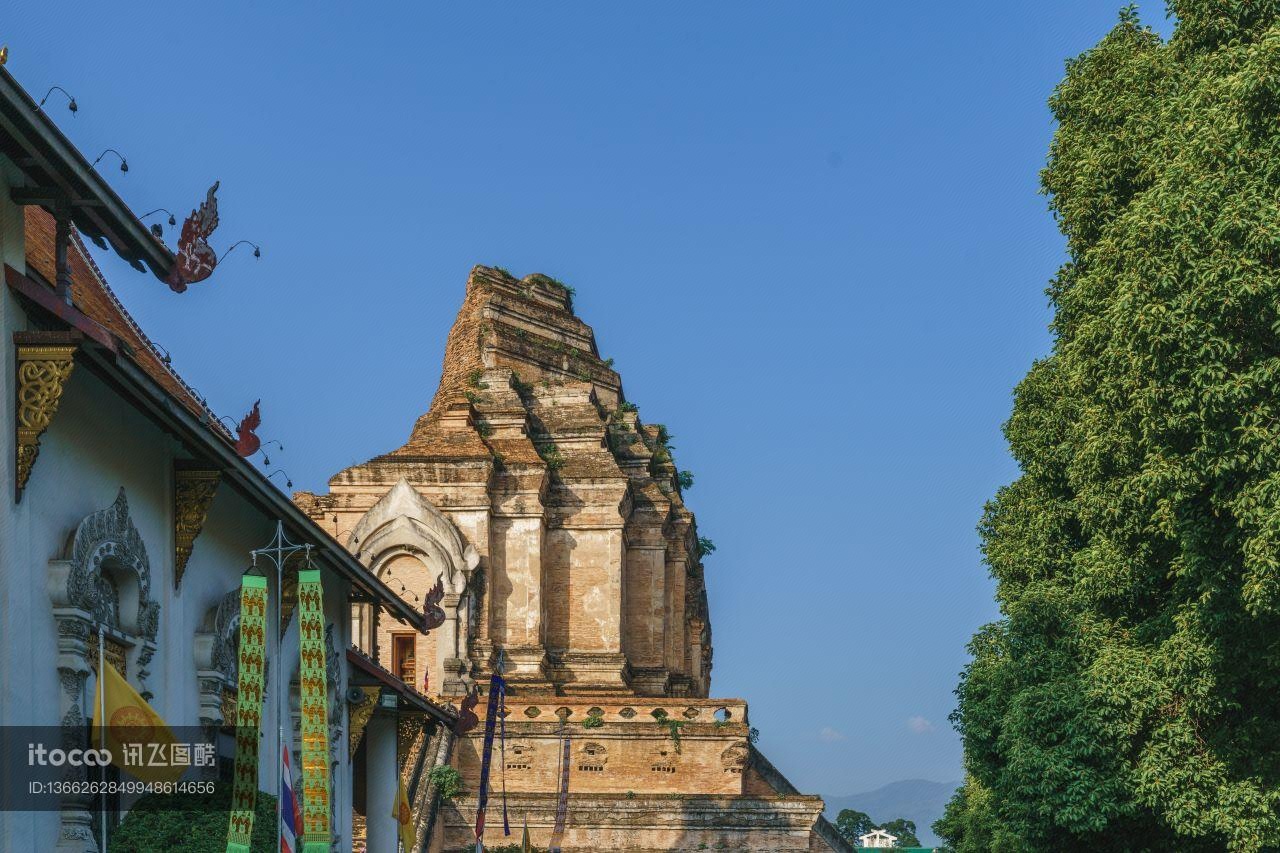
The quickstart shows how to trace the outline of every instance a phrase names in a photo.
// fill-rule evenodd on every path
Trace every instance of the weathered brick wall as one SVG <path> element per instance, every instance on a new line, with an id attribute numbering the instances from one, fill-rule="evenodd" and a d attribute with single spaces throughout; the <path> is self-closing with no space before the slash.
<path id="1" fill-rule="evenodd" d="M 823 805 L 819 798 L 802 796 L 750 798 L 697 795 L 647 795 L 637 794 L 570 794 L 567 828 L 562 849 L 567 853 L 596 853 L 611 850 L 645 853 L 718 850 L 778 851 L 848 850 L 829 846 L 814 831 Z M 501 798 L 490 800 L 485 839 L 488 846 L 517 842 L 527 819 L 533 845 L 545 850 L 554 826 L 556 797 L 552 794 L 508 794 L 508 811 L 512 821 L 512 836 L 502 836 Z M 462 797 L 442 808 L 443 851 L 474 850 L 474 797 Z"/>
<path id="2" fill-rule="evenodd" d="M 743 792 L 743 772 L 749 753 L 745 703 L 735 700 L 681 702 L 667 699 L 631 704 L 615 701 L 593 701 L 548 695 L 508 699 L 506 783 L 508 791 L 555 792 L 559 781 L 559 720 L 565 709 L 569 710 L 567 730 L 572 742 L 570 790 L 601 793 L 697 793 L 735 795 Z M 467 785 L 474 789 L 479 780 L 483 727 L 479 727 L 456 745 L 454 763 Z M 668 728 L 658 724 L 653 712 L 660 709 L 680 724 L 678 747 Z M 593 709 L 600 711 L 601 727 L 583 726 Z M 717 722 L 717 711 L 729 714 L 724 722 Z M 495 753 L 494 780 L 501 762 Z"/>

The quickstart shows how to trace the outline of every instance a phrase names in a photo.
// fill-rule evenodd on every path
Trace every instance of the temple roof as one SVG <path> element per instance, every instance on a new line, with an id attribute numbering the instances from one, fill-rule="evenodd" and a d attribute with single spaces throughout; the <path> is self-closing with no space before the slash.
<path id="1" fill-rule="evenodd" d="M 150 268 L 157 278 L 165 281 L 174 263 L 174 256 L 164 243 L 153 235 L 52 120 L 47 113 L 4 68 L 0 68 L 0 150 L 21 168 L 24 183 L 13 187 L 12 194 L 19 203 L 64 208 L 76 226 L 104 248 L 109 244 L 118 254 L 140 271 Z"/>
<path id="2" fill-rule="evenodd" d="M 72 305 L 65 305 L 50 282 L 54 277 L 55 224 L 52 216 L 40 206 L 25 207 L 24 234 L 27 268 L 25 273 L 6 266 L 6 281 L 25 301 L 29 310 L 41 313 L 45 322 L 58 326 L 66 324 L 87 342 L 80 352 L 88 368 L 131 390 L 129 399 L 181 440 L 188 451 L 222 470 L 225 479 L 241 488 L 244 495 L 272 517 L 281 517 L 296 535 L 316 544 L 316 558 L 353 582 L 360 591 L 388 607 L 400 619 L 422 630 L 424 615 L 395 594 L 297 506 L 280 493 L 257 466 L 236 454 L 230 434 L 196 393 L 169 365 L 112 291 L 78 235 L 73 232 L 67 257 L 72 279 Z"/>
<path id="3" fill-rule="evenodd" d="M 167 362 L 122 304 L 109 286 L 78 235 L 73 230 L 71 250 L 68 255 L 72 278 L 72 305 L 108 332 L 121 347 L 117 347 L 177 401 L 198 416 L 206 417 L 210 424 L 219 424 L 217 418 L 194 391 Z M 28 270 L 37 274 L 36 281 L 54 292 L 55 268 L 55 240 L 56 224 L 53 216 L 41 207 L 31 206 L 26 208 L 25 225 L 25 245 Z"/>

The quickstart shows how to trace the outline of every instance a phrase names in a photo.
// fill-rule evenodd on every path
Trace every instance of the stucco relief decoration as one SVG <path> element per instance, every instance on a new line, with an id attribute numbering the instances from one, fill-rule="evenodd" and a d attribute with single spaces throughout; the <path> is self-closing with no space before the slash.
<path id="1" fill-rule="evenodd" d="M 238 676 L 238 636 L 240 621 L 240 604 L 241 594 L 239 589 L 233 589 L 224 595 L 216 609 L 213 626 L 214 642 L 212 654 L 213 667 L 221 674 L 228 684 L 236 683 Z"/>
<path id="2" fill-rule="evenodd" d="M 325 626 L 324 637 L 325 665 L 328 690 L 328 703 L 329 745 L 331 772 L 336 773 L 338 764 L 338 746 L 343 732 L 341 726 L 344 703 L 341 696 L 341 685 L 345 682 L 341 672 L 341 659 L 334 636 L 335 624 L 331 622 Z"/>
<path id="3" fill-rule="evenodd" d="M 194 543 L 203 528 L 208 512 L 221 479 L 221 474 L 218 470 L 183 466 L 175 468 L 174 474 L 175 536 L 175 588 L 179 587 L 194 547 Z"/>
<path id="4" fill-rule="evenodd" d="M 721 762 L 723 771 L 740 775 L 746 765 L 749 754 L 748 748 L 743 744 L 733 744 L 724 750 L 721 755 Z"/>
<path id="5" fill-rule="evenodd" d="M 85 518 L 77 528 L 72 538 L 69 560 L 57 562 L 65 564 L 65 592 L 61 597 L 66 604 L 88 612 L 96 622 L 120 627 L 124 631 L 154 642 L 158 631 L 159 603 L 150 596 L 151 579 L 149 561 L 143 541 L 130 516 L 125 490 L 121 487 L 114 504 Z M 102 575 L 104 567 L 110 568 L 116 576 L 129 581 L 122 594 L 118 585 Z M 136 597 L 136 603 L 122 596 Z M 129 596 L 129 586 L 135 588 Z"/>
<path id="6" fill-rule="evenodd" d="M 18 344 L 16 348 L 17 373 L 16 396 L 16 494 L 19 498 L 29 479 L 39 452 L 39 438 L 49 426 L 57 410 L 65 384 L 74 366 L 73 358 L 76 347 L 72 345 L 34 345 Z"/>
<path id="7" fill-rule="evenodd" d="M 144 543 L 130 516 L 126 493 L 122 487 L 111 506 L 90 514 L 77 525 L 62 556 L 48 561 L 47 587 L 58 632 L 57 676 L 60 684 L 59 711 L 64 741 L 81 737 L 87 716 L 84 706 L 87 678 L 95 661 L 90 656 L 90 639 L 100 625 L 111 629 L 110 643 L 120 645 L 135 657 L 133 680 L 145 700 L 152 696 L 146 688 L 147 668 L 155 651 L 159 620 L 159 603 L 150 597 L 151 578 L 149 562 Z M 88 799 L 69 793 L 63 797 L 60 815 L 60 834 L 69 838 L 89 823 Z"/>
<path id="8" fill-rule="evenodd" d="M 602 772 L 607 764 L 608 760 L 607 750 L 602 744 L 594 742 L 587 742 L 580 749 L 578 759 L 578 770 L 585 772 Z"/>
<path id="9" fill-rule="evenodd" d="M 240 589 L 233 589 L 225 594 L 207 611 L 200 628 L 195 632 L 193 648 L 199 694 L 201 723 L 206 726 L 235 725 L 236 721 L 238 665 L 238 630 L 240 622 Z"/>

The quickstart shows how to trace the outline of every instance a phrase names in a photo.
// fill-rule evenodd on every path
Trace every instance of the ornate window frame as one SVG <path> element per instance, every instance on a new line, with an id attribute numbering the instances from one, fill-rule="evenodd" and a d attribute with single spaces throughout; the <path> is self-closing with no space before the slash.
<path id="1" fill-rule="evenodd" d="M 75 745 L 83 739 L 88 718 L 85 706 L 87 677 L 96 664 L 90 660 L 89 639 L 99 625 L 111 625 L 113 639 L 130 649 L 140 695 L 149 700 L 152 696 L 146 685 L 148 667 L 157 647 L 160 605 L 151 595 L 151 570 L 145 545 L 130 515 L 125 489 L 121 487 L 113 504 L 84 518 L 77 526 L 62 557 L 48 561 L 47 584 L 58 636 L 56 668 L 60 687 L 59 716 L 64 744 Z M 91 828 L 90 796 L 79 794 L 63 795 L 58 849 L 83 849 L 94 844 Z M 118 609 L 101 580 L 104 568 L 111 572 L 118 596 Z M 84 779 L 85 768 L 69 768 L 67 779 Z"/>

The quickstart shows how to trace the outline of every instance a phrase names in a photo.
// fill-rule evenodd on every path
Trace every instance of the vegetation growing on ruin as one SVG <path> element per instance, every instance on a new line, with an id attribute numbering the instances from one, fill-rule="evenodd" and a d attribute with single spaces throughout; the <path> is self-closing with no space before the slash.
<path id="1" fill-rule="evenodd" d="M 543 460 L 548 470 L 553 471 L 558 471 L 563 467 L 565 460 L 553 442 L 542 443 L 537 445 L 537 451 L 539 455 Z"/>
<path id="2" fill-rule="evenodd" d="M 462 792 L 462 780 L 458 770 L 446 764 L 434 766 L 428 773 L 428 783 L 435 786 L 438 796 L 445 801 L 452 800 Z"/>

